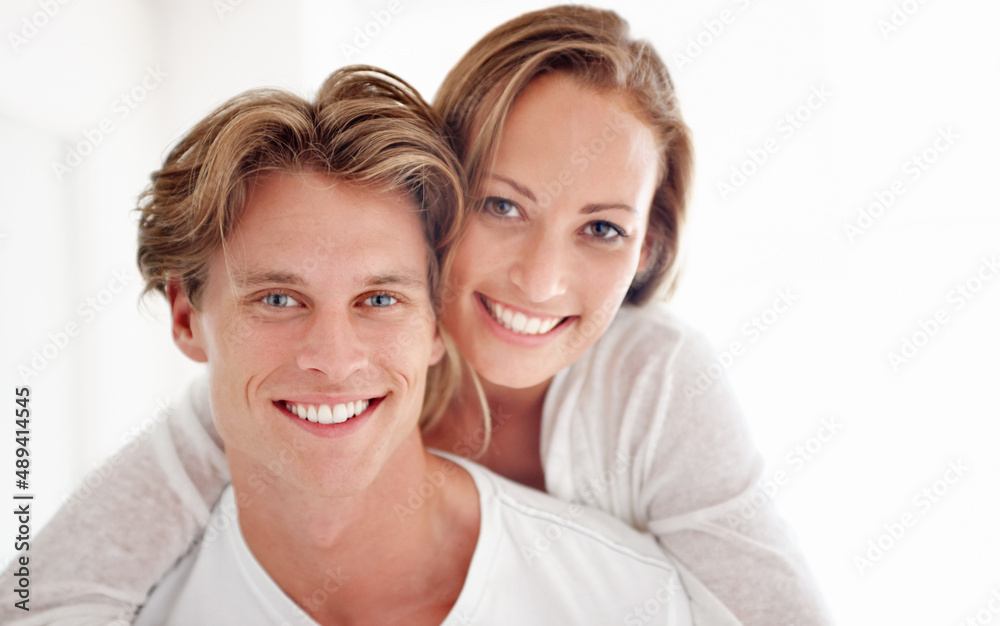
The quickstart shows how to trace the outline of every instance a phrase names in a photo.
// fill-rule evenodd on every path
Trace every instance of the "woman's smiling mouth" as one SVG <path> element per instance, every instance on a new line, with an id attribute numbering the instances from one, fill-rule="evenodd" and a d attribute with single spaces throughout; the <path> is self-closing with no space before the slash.
<path id="1" fill-rule="evenodd" d="M 541 317 L 531 316 L 494 301 L 483 294 L 476 292 L 488 315 L 499 324 L 508 330 L 521 335 L 543 335 L 548 333 L 570 318 L 566 317 Z"/>

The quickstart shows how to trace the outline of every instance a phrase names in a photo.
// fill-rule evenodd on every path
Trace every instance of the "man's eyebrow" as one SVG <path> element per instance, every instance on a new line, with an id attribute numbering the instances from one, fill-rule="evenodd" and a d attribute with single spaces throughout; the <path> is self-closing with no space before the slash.
<path id="1" fill-rule="evenodd" d="M 238 285 L 253 286 L 264 284 L 289 284 L 299 286 L 305 286 L 306 282 L 300 275 L 291 272 L 269 271 L 254 271 L 246 273 L 239 272 L 233 277 Z M 427 285 L 426 276 L 416 272 L 390 272 L 369 276 L 363 282 L 364 287 L 388 285 L 396 285 L 423 288 Z"/>
<path id="2" fill-rule="evenodd" d="M 243 286 L 255 286 L 263 284 L 290 284 L 298 286 L 305 286 L 306 282 L 302 277 L 297 274 L 292 272 L 270 271 L 265 270 L 263 271 L 253 271 L 247 272 L 239 271 L 235 272 L 233 277 L 235 284 Z"/>
<path id="3" fill-rule="evenodd" d="M 427 288 L 427 281 L 426 276 L 417 272 L 391 272 L 389 273 L 377 274 L 366 278 L 363 283 L 365 287 L 391 285 L 397 285 L 402 287 L 423 288 Z"/>
<path id="4" fill-rule="evenodd" d="M 538 202 L 532 191 L 513 180 L 504 176 L 496 174 L 492 174 L 492 178 L 493 178 L 508 185 L 520 194 L 524 196 L 533 202 Z"/>

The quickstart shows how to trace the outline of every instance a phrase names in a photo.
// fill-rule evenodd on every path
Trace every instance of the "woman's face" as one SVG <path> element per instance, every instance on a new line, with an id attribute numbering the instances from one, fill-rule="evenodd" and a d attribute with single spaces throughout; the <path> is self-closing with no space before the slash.
<path id="1" fill-rule="evenodd" d="M 445 305 L 443 323 L 475 370 L 492 384 L 522 389 L 543 383 L 577 359 L 604 332 L 620 306 L 635 275 L 645 261 L 645 239 L 649 210 L 658 176 L 658 153 L 655 139 L 648 127 L 630 112 L 624 97 L 583 86 L 568 74 L 554 73 L 535 78 L 516 99 L 501 137 L 497 161 L 487 183 L 484 206 L 472 219 L 457 249 L 449 277 L 454 296 Z"/>

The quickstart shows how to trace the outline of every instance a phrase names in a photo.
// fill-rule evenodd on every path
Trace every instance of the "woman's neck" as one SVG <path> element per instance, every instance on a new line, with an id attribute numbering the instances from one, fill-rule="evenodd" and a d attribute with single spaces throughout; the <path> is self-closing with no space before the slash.
<path id="1" fill-rule="evenodd" d="M 544 401 L 546 394 L 551 383 L 551 379 L 529 388 L 517 389 L 494 384 L 481 378 L 481 385 L 493 418 L 493 422 L 496 427 L 495 432 L 500 430 L 507 422 L 508 418 L 513 417 L 523 421 L 536 421 L 540 423 Z M 470 385 L 463 385 L 463 394 L 467 393 L 466 386 L 472 387 L 471 377 L 467 377 Z M 474 392 L 474 388 L 467 391 Z"/>
<path id="2" fill-rule="evenodd" d="M 469 457 L 504 477 L 540 490 L 544 490 L 544 477 L 540 452 L 542 410 L 551 379 L 532 387 L 519 389 L 502 386 L 480 379 L 491 417 L 489 446 L 481 456 L 477 457 L 487 436 L 479 397 L 471 376 L 464 375 L 461 390 L 446 412 L 439 425 L 425 437 L 429 446 Z"/>

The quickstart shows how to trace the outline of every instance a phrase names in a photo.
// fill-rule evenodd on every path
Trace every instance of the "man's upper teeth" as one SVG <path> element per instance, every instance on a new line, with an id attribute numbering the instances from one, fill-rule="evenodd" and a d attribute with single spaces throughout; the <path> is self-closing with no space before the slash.
<path id="1" fill-rule="evenodd" d="M 360 400 L 331 406 L 326 404 L 320 405 L 306 405 L 286 402 L 284 403 L 287 409 L 301 418 L 312 422 L 324 424 L 341 423 L 364 412 L 369 406 L 369 400 Z"/>
<path id="2" fill-rule="evenodd" d="M 529 317 L 520 312 L 515 312 L 498 303 L 490 301 L 494 318 L 506 328 L 520 334 L 536 335 L 547 333 L 559 323 L 561 318 L 541 318 Z"/>

